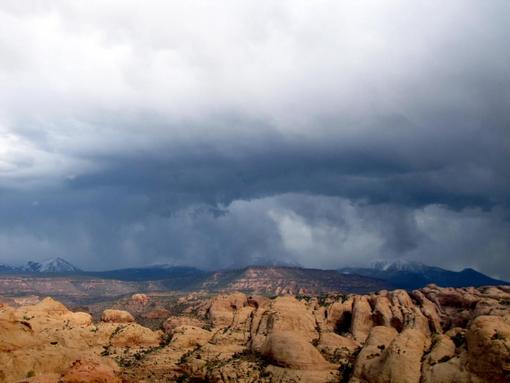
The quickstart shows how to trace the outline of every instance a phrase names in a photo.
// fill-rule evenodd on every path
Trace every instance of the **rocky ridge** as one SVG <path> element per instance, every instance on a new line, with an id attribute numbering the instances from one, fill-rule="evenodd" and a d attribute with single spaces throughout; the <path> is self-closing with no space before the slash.
<path id="1" fill-rule="evenodd" d="M 362 383 L 403 382 L 407 383 L 458 382 L 508 382 L 510 378 L 510 288 L 506 286 L 474 288 L 442 288 L 431 285 L 409 293 L 403 290 L 385 291 L 362 295 L 333 295 L 317 297 L 288 295 L 272 298 L 234 293 L 208 298 L 195 293 L 181 297 L 178 303 L 183 308 L 178 315 L 169 315 L 159 331 L 138 325 L 129 310 L 136 307 L 138 314 L 160 309 L 151 305 L 151 295 L 134 295 L 125 310 L 105 310 L 102 320 L 95 322 L 88 313 L 71 311 L 51 297 L 30 305 L 0 307 L 0 382 L 153 382 L 188 381 L 201 382 L 347 382 Z"/>

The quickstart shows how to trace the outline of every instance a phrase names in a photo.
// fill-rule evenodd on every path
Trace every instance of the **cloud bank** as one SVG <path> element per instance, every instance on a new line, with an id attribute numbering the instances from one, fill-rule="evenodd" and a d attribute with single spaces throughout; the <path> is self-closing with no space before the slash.
<path id="1" fill-rule="evenodd" d="M 379 1 L 325 2 L 312 4 L 307 1 L 190 3 L 121 1 L 76 3 L 61 1 L 3 1 L 0 10 L 0 262 L 14 262 L 60 255 L 84 268 L 97 269 L 160 263 L 188 264 L 203 267 L 225 267 L 256 263 L 298 263 L 304 266 L 329 268 L 365 264 L 377 259 L 407 258 L 456 269 L 470 266 L 500 278 L 510 278 L 510 169 L 510 54 L 506 46 L 510 38 L 510 5 L 505 1 Z"/>

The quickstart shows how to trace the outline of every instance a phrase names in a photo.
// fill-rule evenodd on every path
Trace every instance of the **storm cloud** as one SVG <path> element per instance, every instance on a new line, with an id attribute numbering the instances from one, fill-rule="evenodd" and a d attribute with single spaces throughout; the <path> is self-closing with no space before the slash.
<path id="1" fill-rule="evenodd" d="M 510 51 L 509 3 L 505 1 L 357 1 L 291 2 L 230 1 L 189 3 L 124 1 L 73 3 L 62 1 L 4 1 L 0 6 L 0 263 L 60 256 L 88 270 L 166 263 L 212 268 L 253 264 L 278 263 L 329 268 L 366 264 L 379 259 L 405 258 L 455 269 L 471 267 L 501 278 L 510 278 Z"/>

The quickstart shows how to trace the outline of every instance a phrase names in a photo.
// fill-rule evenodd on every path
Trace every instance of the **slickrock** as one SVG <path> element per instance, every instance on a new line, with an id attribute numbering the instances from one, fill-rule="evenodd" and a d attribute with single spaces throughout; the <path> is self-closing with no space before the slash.
<path id="1" fill-rule="evenodd" d="M 209 342 L 213 335 L 211 332 L 198 327 L 183 325 L 176 328 L 172 330 L 172 346 L 176 347 L 187 348 L 193 348 L 203 346 Z"/>
<path id="2" fill-rule="evenodd" d="M 510 287 L 492 287 L 451 289 L 431 285 L 409 293 L 403 290 L 383 291 L 366 295 L 334 295 L 317 297 L 289 296 L 270 298 L 239 293 L 209 297 L 202 293 L 194 293 L 176 299 L 180 312 L 169 306 L 163 306 L 156 296 L 145 305 L 142 298 L 123 298 L 114 307 L 140 310 L 132 311 L 139 318 L 151 319 L 150 313 L 161 307 L 167 307 L 161 316 L 173 313 L 163 324 L 163 330 L 155 331 L 137 324 L 130 312 L 119 310 L 104 310 L 101 322 L 94 323 L 90 314 L 71 311 L 55 300 L 48 298 L 34 304 L 21 306 L 5 304 L 0 308 L 0 383 L 131 382 L 204 381 L 219 383 L 236 382 L 310 382 L 315 383 L 338 382 L 369 383 L 499 383 L 510 381 Z"/>
<path id="3" fill-rule="evenodd" d="M 107 309 L 105 310 L 104 310 L 102 314 L 101 319 L 103 322 L 116 323 L 130 323 L 135 322 L 133 315 L 128 312 L 123 310 Z"/>
<path id="4" fill-rule="evenodd" d="M 20 380 L 16 383 L 59 383 L 60 378 L 60 374 L 48 373 L 50 374 L 44 374 L 31 377 Z"/>
<path id="5" fill-rule="evenodd" d="M 335 333 L 330 332 L 328 333 L 321 333 L 321 334 L 318 346 L 319 349 L 324 352 L 328 352 L 333 355 L 336 350 L 346 350 L 352 353 L 353 352 L 360 347 L 360 344 L 353 339 L 348 337 L 342 336 Z"/>
<path id="6" fill-rule="evenodd" d="M 141 314 L 141 317 L 145 319 L 166 319 L 171 315 L 170 311 L 169 311 L 165 309 L 159 308 L 157 309 L 151 310 L 147 312 Z"/>
<path id="7" fill-rule="evenodd" d="M 466 339 L 468 354 L 467 364 L 469 370 L 480 377 L 492 382 L 508 382 L 510 379 L 510 314 L 504 317 L 490 316 L 478 316 L 472 323 L 465 335 Z"/>
<path id="8" fill-rule="evenodd" d="M 74 313 L 70 311 L 63 305 L 47 297 L 42 301 L 34 305 L 23 306 L 18 308 L 6 307 L 0 309 L 0 382 L 15 382 L 24 378 L 34 381 L 46 381 L 56 374 L 60 376 L 73 361 L 80 359 L 91 359 L 98 358 L 103 340 L 109 338 L 112 334 L 95 334 L 100 332 L 92 323 L 90 315 L 85 313 Z"/>
<path id="9" fill-rule="evenodd" d="M 86 360 L 77 360 L 65 371 L 59 381 L 59 383 L 85 383 L 83 382 L 92 383 L 121 383 L 121 380 L 116 376 L 115 371 L 111 366 L 96 361 Z"/>
<path id="10" fill-rule="evenodd" d="M 442 334 L 438 334 L 433 341 L 433 346 L 427 358 L 426 362 L 430 365 L 434 365 L 438 363 L 446 361 L 452 358 L 455 354 L 456 348 L 455 344 L 449 336 Z"/>
<path id="11" fill-rule="evenodd" d="M 364 345 L 357 358 L 354 370 L 352 382 L 378 382 L 380 366 L 381 362 L 380 358 L 382 354 L 389 346 L 398 333 L 393 327 L 377 326 L 372 328 L 368 337 Z"/>
<path id="12" fill-rule="evenodd" d="M 135 323 L 127 323 L 129 324 L 117 326 L 112 330 L 110 338 L 110 344 L 114 346 L 121 347 L 155 346 L 160 345 L 162 333 L 161 331 L 153 331 L 150 329 L 139 325 Z"/>
<path id="13" fill-rule="evenodd" d="M 340 333 L 343 332 L 348 332 L 351 326 L 352 314 L 353 298 L 351 297 L 347 299 L 340 301 L 335 301 L 325 309 L 326 315 L 325 322 L 323 328 L 323 330 L 335 331 Z"/>
<path id="14" fill-rule="evenodd" d="M 292 332 L 279 331 L 268 336 L 262 350 L 262 354 L 272 360 L 278 366 L 301 370 L 312 370 L 333 369 L 334 367 L 329 364 L 315 347 L 305 339 Z"/>
<path id="15" fill-rule="evenodd" d="M 428 321 L 428 324 L 432 333 L 439 332 L 441 331 L 441 321 L 437 306 L 426 297 L 421 291 L 415 290 L 412 294 L 413 298 L 414 298 L 418 301 L 422 313 Z"/>
<path id="16" fill-rule="evenodd" d="M 418 330 L 411 329 L 407 329 L 397 335 L 388 348 L 384 351 L 380 361 L 381 365 L 379 372 L 379 380 L 384 381 L 398 383 L 419 383 L 421 374 L 421 359 L 425 350 L 427 339 L 425 335 Z"/>
<path id="17" fill-rule="evenodd" d="M 374 326 L 371 307 L 368 300 L 367 296 L 355 296 L 353 303 L 352 318 L 352 322 L 350 331 L 358 342 L 363 342 L 366 340 L 371 328 Z"/>
<path id="18" fill-rule="evenodd" d="M 196 318 L 185 316 L 172 316 L 167 319 L 163 324 L 163 328 L 168 334 L 173 335 L 174 331 L 177 327 L 184 326 L 192 326 L 201 328 L 205 326 L 205 321 Z"/>
<path id="19" fill-rule="evenodd" d="M 214 327 L 230 326 L 234 317 L 234 312 L 239 309 L 247 305 L 248 301 L 246 295 L 241 293 L 236 293 L 228 295 L 221 295 L 214 298 L 211 303 L 209 310 L 209 317 Z"/>
<path id="20" fill-rule="evenodd" d="M 377 327 L 373 329 L 365 347 L 360 354 L 356 366 L 354 382 L 360 381 L 375 382 L 416 383 L 420 382 L 421 372 L 421 360 L 425 346 L 425 335 L 417 330 L 411 329 L 407 329 L 398 335 L 388 327 Z"/>
<path id="21" fill-rule="evenodd" d="M 319 339 L 319 335 L 315 319 L 311 310 L 306 307 L 304 303 L 291 296 L 279 297 L 274 299 L 270 306 L 265 309 L 259 310 L 254 314 L 251 332 L 251 347 L 253 351 L 260 352 L 266 349 L 266 345 L 267 337 L 273 334 L 279 335 L 281 333 L 292 333 L 307 342 L 311 343 Z"/>

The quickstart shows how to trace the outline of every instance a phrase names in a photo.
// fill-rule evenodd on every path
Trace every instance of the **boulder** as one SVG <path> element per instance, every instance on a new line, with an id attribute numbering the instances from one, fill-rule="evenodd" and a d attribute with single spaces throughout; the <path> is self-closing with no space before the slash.
<path id="1" fill-rule="evenodd" d="M 139 293 L 132 295 L 130 301 L 131 299 L 131 302 L 142 305 L 146 305 L 151 301 L 150 297 L 145 294 Z"/>
<path id="2" fill-rule="evenodd" d="M 130 323 L 135 322 L 133 315 L 128 312 L 123 310 L 107 309 L 105 310 L 104 310 L 102 314 L 101 319 L 103 322 L 116 323 Z"/>

